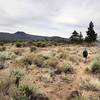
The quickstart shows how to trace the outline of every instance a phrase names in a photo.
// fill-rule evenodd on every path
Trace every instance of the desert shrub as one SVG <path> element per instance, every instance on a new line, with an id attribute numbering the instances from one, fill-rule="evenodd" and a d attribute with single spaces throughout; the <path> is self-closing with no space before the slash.
<path id="1" fill-rule="evenodd" d="M 38 90 L 37 89 L 35 85 L 34 84 L 26 85 L 28 84 L 24 84 L 20 86 L 20 90 L 22 93 L 23 95 L 24 93 L 23 97 L 25 95 L 26 98 L 32 99 L 34 95 L 36 95 Z"/>
<path id="2" fill-rule="evenodd" d="M 36 54 L 32 54 L 24 56 L 23 56 L 16 58 L 15 62 L 13 62 L 17 65 L 15 66 L 22 66 L 28 68 L 31 64 L 32 66 L 32 64 L 37 66 L 38 67 L 43 67 L 43 64 L 44 62 L 47 58 L 42 55 Z"/>
<path id="3" fill-rule="evenodd" d="M 33 52 L 37 50 L 37 47 L 33 46 L 31 48 L 30 46 L 30 51 Z"/>
<path id="4" fill-rule="evenodd" d="M 89 67 L 85 70 L 88 71 L 95 73 L 100 73 L 100 59 L 96 59 L 91 63 L 90 67 Z"/>
<path id="5" fill-rule="evenodd" d="M 25 49 L 23 48 L 17 48 L 12 51 L 17 55 L 20 56 L 25 52 Z"/>
<path id="6" fill-rule="evenodd" d="M 23 60 L 23 63 L 26 65 L 32 65 L 32 59 L 28 58 L 27 58 Z"/>
<path id="7" fill-rule="evenodd" d="M 37 64 L 37 67 L 43 67 L 43 62 L 44 64 L 45 58 L 41 55 L 34 55 L 33 62 L 36 66 Z"/>
<path id="8" fill-rule="evenodd" d="M 78 58 L 77 60 L 77 56 L 73 55 L 70 55 L 69 57 L 69 61 L 73 62 L 73 63 L 77 62 Z"/>
<path id="9" fill-rule="evenodd" d="M 47 60 L 46 60 L 44 64 L 46 64 L 43 66 L 48 67 L 56 68 L 59 62 L 60 61 L 56 58 L 51 58 Z"/>
<path id="10" fill-rule="evenodd" d="M 37 42 L 35 42 L 34 45 L 38 47 L 46 47 L 46 43 L 41 41 Z"/>
<path id="11" fill-rule="evenodd" d="M 87 91 L 82 90 L 84 91 L 80 91 L 80 95 L 74 96 L 76 97 L 71 100 L 99 100 L 100 99 L 99 95 L 99 91 L 97 94 L 97 92 Z"/>
<path id="12" fill-rule="evenodd" d="M 24 77 L 24 71 L 21 69 L 15 69 L 11 71 L 10 77 L 16 78 L 15 79 L 15 83 L 17 87 L 19 86 L 19 82 L 21 79 L 23 75 Z"/>
<path id="13" fill-rule="evenodd" d="M 17 97 L 17 95 L 15 96 L 15 100 L 48 100 L 48 96 L 47 98 L 44 94 L 40 93 L 38 88 L 35 84 L 29 83 L 23 83 L 25 84 L 21 84 L 19 88 L 19 92 Z"/>
<path id="14" fill-rule="evenodd" d="M 59 65 L 58 63 L 57 70 L 54 72 L 57 74 L 59 74 L 63 72 L 66 73 L 70 73 L 70 74 L 74 72 L 72 65 L 69 63 L 64 63 Z"/>
<path id="15" fill-rule="evenodd" d="M 17 50 L 13 52 L 16 53 L 14 54 L 21 56 L 22 54 L 23 53 L 18 50 Z"/>
<path id="16" fill-rule="evenodd" d="M 88 77 L 86 78 L 82 78 L 80 86 L 81 88 L 86 90 L 93 91 L 100 91 L 100 80 L 96 78 L 97 79 Z"/>
<path id="17" fill-rule="evenodd" d="M 4 69 L 5 67 L 5 63 L 4 62 L 0 62 L 0 69 Z"/>
<path id="18" fill-rule="evenodd" d="M 88 99 L 84 96 L 77 96 L 76 95 L 75 100 L 86 100 Z"/>
<path id="19" fill-rule="evenodd" d="M 70 96 L 69 96 L 68 100 L 88 100 L 86 95 L 84 95 L 81 91 L 77 90 L 73 90 L 75 91 L 72 91 Z"/>
<path id="20" fill-rule="evenodd" d="M 24 47 L 28 47 L 33 46 L 33 43 L 35 42 L 31 41 L 26 41 L 28 42 L 24 42 Z"/>
<path id="21" fill-rule="evenodd" d="M 0 52 L 0 61 L 8 60 L 16 58 L 16 55 L 14 53 L 10 52 L 7 52 L 3 51 L 5 52 Z"/>
<path id="22" fill-rule="evenodd" d="M 12 79 L 11 81 L 8 77 L 4 79 L 0 79 L 0 100 L 11 100 L 12 97 L 9 96 L 13 95 L 16 90 L 14 89 L 12 85 L 13 83 Z M 10 93 L 11 87 L 13 88 L 12 92 L 14 92 L 12 94 Z"/>
<path id="23" fill-rule="evenodd" d="M 42 55 L 45 60 L 51 59 L 50 58 L 50 57 L 46 55 Z"/>
<path id="24" fill-rule="evenodd" d="M 44 40 L 40 41 L 36 41 L 32 42 L 31 46 L 32 45 L 39 47 L 43 47 L 52 46 L 54 45 L 55 46 L 66 44 L 65 43 L 64 41 L 60 41 L 59 39 L 59 41 L 53 40 Z"/>
<path id="25" fill-rule="evenodd" d="M 91 67 L 91 71 L 96 73 L 99 72 L 100 74 L 100 60 L 96 60 L 92 63 Z"/>
<path id="26" fill-rule="evenodd" d="M 6 49 L 6 47 L 2 46 L 4 47 L 0 47 L 0 51 L 5 51 Z"/>
<path id="27" fill-rule="evenodd" d="M 57 56 L 56 54 L 57 58 L 61 59 L 65 59 L 72 62 L 73 63 L 74 63 L 78 64 L 80 60 L 81 61 L 80 57 L 77 55 L 76 56 L 76 52 L 74 55 L 70 53 L 70 51 L 65 50 L 61 48 L 59 48 L 57 52 Z"/>
<path id="28" fill-rule="evenodd" d="M 0 61 L 4 61 L 9 59 L 10 57 L 8 53 L 7 52 L 3 52 L 1 53 L 0 51 Z"/>
<path id="29" fill-rule="evenodd" d="M 9 77 L 10 73 L 8 70 L 4 75 L 0 75 L 0 100 L 10 100 L 14 98 L 12 97 L 16 94 L 17 88 L 14 83 L 15 81 Z"/>
<path id="30" fill-rule="evenodd" d="M 4 46 L 4 42 L 0 42 L 0 45 L 3 46 Z"/>
<path id="31" fill-rule="evenodd" d="M 57 53 L 63 53 L 65 51 L 61 48 L 60 47 L 57 51 Z"/>
<path id="32" fill-rule="evenodd" d="M 68 52 L 62 51 L 58 51 L 57 56 L 56 54 L 57 58 L 61 59 L 65 59 L 69 57 L 69 56 Z"/>
<path id="33" fill-rule="evenodd" d="M 66 73 L 73 73 L 73 69 L 71 65 L 72 64 L 67 63 L 63 65 L 64 67 L 63 66 L 63 71 Z"/>
<path id="34" fill-rule="evenodd" d="M 31 55 L 27 55 L 25 56 L 21 56 L 16 58 L 14 62 L 15 66 L 22 67 L 26 67 L 27 69 L 28 66 L 33 64 L 33 57 L 35 56 Z"/>
<path id="35" fill-rule="evenodd" d="M 24 74 L 24 70 L 22 69 L 15 69 L 11 71 L 11 76 L 14 76 L 16 79 L 18 77 L 22 77 Z"/>
<path id="36" fill-rule="evenodd" d="M 2 55 L 0 55 L 0 69 L 4 69 L 5 68 L 5 64 L 6 58 Z"/>
<path id="37" fill-rule="evenodd" d="M 67 60 L 72 62 L 73 63 L 78 65 L 80 61 L 81 63 L 82 60 L 80 56 L 71 54 L 71 55 L 66 58 Z"/>
<path id="38" fill-rule="evenodd" d="M 16 43 L 16 47 L 20 47 L 18 48 L 22 47 L 22 43 L 18 42 Z"/>
<path id="39" fill-rule="evenodd" d="M 71 48 L 70 47 L 66 47 L 65 50 L 70 51 L 71 51 Z"/>
<path id="40" fill-rule="evenodd" d="M 28 43 L 27 42 L 23 42 L 22 45 L 23 47 L 27 47 L 28 45 Z"/>

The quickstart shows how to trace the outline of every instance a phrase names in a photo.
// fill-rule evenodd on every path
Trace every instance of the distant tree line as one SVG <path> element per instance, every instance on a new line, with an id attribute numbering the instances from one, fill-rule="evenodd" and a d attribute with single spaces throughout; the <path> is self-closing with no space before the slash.
<path id="1" fill-rule="evenodd" d="M 82 32 L 78 33 L 75 29 L 74 31 L 68 40 L 68 38 L 53 37 L 53 38 L 44 37 L 42 40 L 0 40 L 0 45 L 4 46 L 3 45 L 3 44 L 8 43 L 16 43 L 17 46 L 20 47 L 20 45 L 24 47 L 26 46 L 33 45 L 39 47 L 43 47 L 55 45 L 54 46 L 65 44 L 68 43 L 68 44 L 71 43 L 82 43 L 87 42 L 88 43 L 92 43 L 97 41 L 97 34 L 94 30 L 94 25 L 92 21 L 89 23 L 88 31 L 87 29 L 85 38 L 83 38 L 83 36 Z"/>
<path id="2" fill-rule="evenodd" d="M 75 29 L 71 36 L 70 38 L 69 38 L 71 43 L 79 43 L 88 42 L 89 43 L 96 42 L 97 38 L 97 33 L 95 33 L 94 29 L 94 25 L 92 21 L 89 23 L 88 31 L 86 31 L 87 34 L 85 38 L 83 38 L 83 36 L 81 32 L 79 34 Z"/>

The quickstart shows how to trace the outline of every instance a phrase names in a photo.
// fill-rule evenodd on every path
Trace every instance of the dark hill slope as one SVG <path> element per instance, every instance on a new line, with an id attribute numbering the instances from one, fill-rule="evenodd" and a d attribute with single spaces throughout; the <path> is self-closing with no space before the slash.
<path id="1" fill-rule="evenodd" d="M 52 37 L 40 36 L 27 34 L 24 32 L 19 31 L 15 33 L 14 34 L 2 32 L 0 32 L 0 40 L 5 40 L 10 41 L 19 40 L 23 41 L 24 40 L 29 40 L 27 41 L 32 40 L 36 41 L 39 40 L 46 40 L 44 39 L 51 40 L 57 40 L 55 41 L 62 40 L 67 40 L 64 38 L 58 37 L 56 36 Z"/>

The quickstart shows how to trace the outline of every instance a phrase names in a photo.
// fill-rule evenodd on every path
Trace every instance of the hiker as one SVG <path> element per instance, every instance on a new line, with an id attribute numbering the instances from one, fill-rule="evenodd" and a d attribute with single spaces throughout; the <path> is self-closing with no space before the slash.
<path id="1" fill-rule="evenodd" d="M 86 48 L 85 49 L 83 52 L 83 56 L 85 59 L 84 63 L 86 63 L 87 62 L 88 52 Z"/>

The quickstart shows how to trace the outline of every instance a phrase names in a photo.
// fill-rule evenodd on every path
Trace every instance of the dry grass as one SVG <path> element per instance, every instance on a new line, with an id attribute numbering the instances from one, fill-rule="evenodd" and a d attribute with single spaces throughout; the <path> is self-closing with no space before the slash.
<path id="1" fill-rule="evenodd" d="M 0 63 L 3 62 L 4 66 L 8 64 L 9 62 L 9 66 L 7 68 L 3 69 L 0 70 L 0 100 L 11 100 L 15 99 L 19 99 L 15 97 L 25 98 L 25 100 L 35 100 L 29 97 L 42 98 L 38 100 L 48 100 L 48 98 L 51 100 L 67 100 L 65 99 L 66 95 L 68 97 L 73 90 L 81 87 L 81 92 L 84 91 L 90 91 L 98 93 L 99 90 L 100 92 L 100 82 L 99 78 L 97 79 L 91 77 L 91 75 L 88 79 L 86 78 L 82 78 L 80 87 L 79 84 L 81 79 L 76 77 L 81 77 L 86 75 L 85 71 L 83 70 L 88 66 L 89 66 L 92 61 L 95 57 L 96 50 L 94 50 L 98 48 L 92 47 L 88 47 L 89 53 L 88 61 L 87 64 L 84 64 L 84 60 L 82 57 L 82 51 L 85 48 L 79 45 L 69 45 L 57 46 L 45 47 L 44 46 L 44 44 L 40 45 L 41 44 L 38 44 L 40 47 L 35 47 L 31 44 L 32 45 L 23 46 L 23 44 L 14 44 L 14 42 L 12 46 L 12 44 L 3 45 L 5 46 L 0 46 Z M 82 95 L 77 96 L 72 100 L 90 100 L 88 97 L 82 94 Z M 19 76 L 20 78 L 19 87 L 16 86 L 15 81 Z M 94 62 L 92 66 L 96 65 L 99 66 L 99 61 L 95 63 Z M 24 76 L 22 75 L 23 71 L 25 71 Z M 11 72 L 12 72 L 11 77 L 9 77 L 10 73 Z M 28 95 L 29 91 L 32 95 Z M 92 70 L 95 67 L 91 67 Z M 3 52 L 4 47 L 6 48 Z M 43 46 L 44 48 L 40 48 Z M 98 97 L 96 94 L 95 97 L 96 95 L 98 99 Z"/>
<path id="2" fill-rule="evenodd" d="M 98 79 L 93 78 L 89 77 L 85 78 L 82 78 L 80 87 L 83 89 L 91 91 L 100 91 L 100 80 Z"/>
<path id="3" fill-rule="evenodd" d="M 100 56 L 98 57 L 97 57 L 93 60 L 91 64 L 86 70 L 87 71 L 89 71 L 93 73 L 100 73 Z"/>

